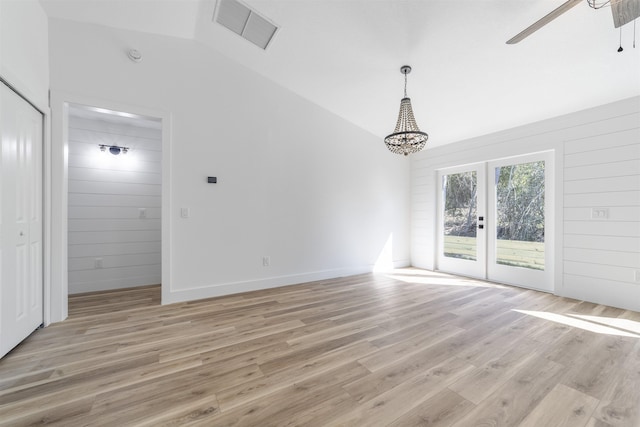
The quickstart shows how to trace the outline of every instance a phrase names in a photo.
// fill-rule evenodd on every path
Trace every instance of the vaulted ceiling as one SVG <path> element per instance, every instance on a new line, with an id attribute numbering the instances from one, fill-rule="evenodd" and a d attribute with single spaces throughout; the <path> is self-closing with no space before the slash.
<path id="1" fill-rule="evenodd" d="M 267 50 L 262 50 L 212 20 L 216 0 L 40 0 L 50 17 L 196 40 L 382 138 L 394 129 L 404 82 L 399 67 L 406 64 L 413 66 L 407 85 L 418 123 L 430 136 L 428 146 L 436 146 L 584 109 L 640 94 L 640 47 L 633 49 L 633 23 L 622 27 L 622 52 L 617 52 L 621 31 L 614 29 L 610 9 L 591 10 L 585 1 L 520 43 L 507 46 L 507 40 L 559 5 L 562 0 L 243 0 L 245 4 L 278 25 L 279 29 Z"/>

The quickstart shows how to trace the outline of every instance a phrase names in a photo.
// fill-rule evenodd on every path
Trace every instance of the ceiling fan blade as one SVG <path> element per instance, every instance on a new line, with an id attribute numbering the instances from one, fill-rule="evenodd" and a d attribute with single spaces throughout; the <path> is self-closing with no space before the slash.
<path id="1" fill-rule="evenodd" d="M 634 20 L 640 16 L 640 0 L 612 0 L 610 4 L 612 12 L 614 23 L 614 27 L 617 28 L 630 22 Z"/>
<path id="2" fill-rule="evenodd" d="M 513 44 L 517 43 L 527 37 L 547 24 L 556 18 L 575 6 L 584 0 L 568 0 L 557 8 L 539 20 L 506 42 L 508 44 Z"/>

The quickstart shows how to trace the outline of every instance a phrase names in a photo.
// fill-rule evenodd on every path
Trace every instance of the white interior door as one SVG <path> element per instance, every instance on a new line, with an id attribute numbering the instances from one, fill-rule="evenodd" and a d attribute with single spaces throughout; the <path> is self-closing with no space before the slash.
<path id="1" fill-rule="evenodd" d="M 447 272 L 551 292 L 554 290 L 553 273 L 553 246 L 552 242 L 554 225 L 552 202 L 554 197 L 553 184 L 553 157 L 551 152 L 547 152 L 440 170 L 438 174 L 438 216 L 438 233 L 437 268 Z"/>
<path id="2" fill-rule="evenodd" d="M 3 83 L 0 83 L 0 163 L 1 167 L 0 176 L 0 358 L 34 331 L 43 321 L 43 266 L 42 184 L 43 115 Z"/>

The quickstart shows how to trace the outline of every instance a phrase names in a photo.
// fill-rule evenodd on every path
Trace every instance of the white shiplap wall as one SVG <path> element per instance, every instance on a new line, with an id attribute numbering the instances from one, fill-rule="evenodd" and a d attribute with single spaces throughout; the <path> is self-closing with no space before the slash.
<path id="1" fill-rule="evenodd" d="M 414 266 L 430 269 L 435 268 L 436 232 L 436 172 L 441 168 L 548 150 L 554 150 L 556 196 L 554 201 L 556 230 L 555 236 L 555 293 L 576 298 L 640 311 L 640 96 L 607 105 L 424 151 L 412 160 L 412 262 Z M 606 208 L 609 214 L 608 219 L 592 219 L 592 208 Z"/>
<path id="2" fill-rule="evenodd" d="M 620 304 L 616 295 L 607 295 L 613 293 L 635 295 L 640 287 L 640 125 L 631 121 L 624 126 L 586 137 L 566 140 L 564 146 L 564 291 L 591 300 L 596 300 L 615 305 Z M 599 219 L 592 210 L 606 209 L 607 216 Z M 640 297 L 636 297 L 635 310 L 639 310 Z"/>
<path id="3" fill-rule="evenodd" d="M 161 132 L 158 126 L 129 118 L 93 119 L 81 111 L 77 116 L 71 108 L 69 120 L 69 208 L 68 212 L 69 274 L 69 293 L 77 293 L 161 283 Z M 99 144 L 124 146 L 132 148 L 126 155 L 113 156 L 109 153 L 100 152 Z M 96 267 L 96 258 L 102 258 L 102 268 Z M 140 208 L 146 209 L 146 218 L 141 218 Z"/>

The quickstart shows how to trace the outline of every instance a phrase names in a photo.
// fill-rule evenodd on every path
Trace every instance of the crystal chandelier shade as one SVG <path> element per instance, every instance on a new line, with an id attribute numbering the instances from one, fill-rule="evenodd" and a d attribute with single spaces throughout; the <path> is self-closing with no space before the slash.
<path id="1" fill-rule="evenodd" d="M 406 90 L 407 74 L 411 71 L 411 67 L 407 66 L 402 66 L 401 71 L 405 77 L 405 85 L 404 98 L 401 100 L 397 123 L 394 132 L 387 136 L 384 141 L 388 149 L 393 153 L 406 155 L 418 152 L 424 148 L 428 139 L 428 134 L 420 130 L 415 120 L 410 99 L 407 95 Z"/>

